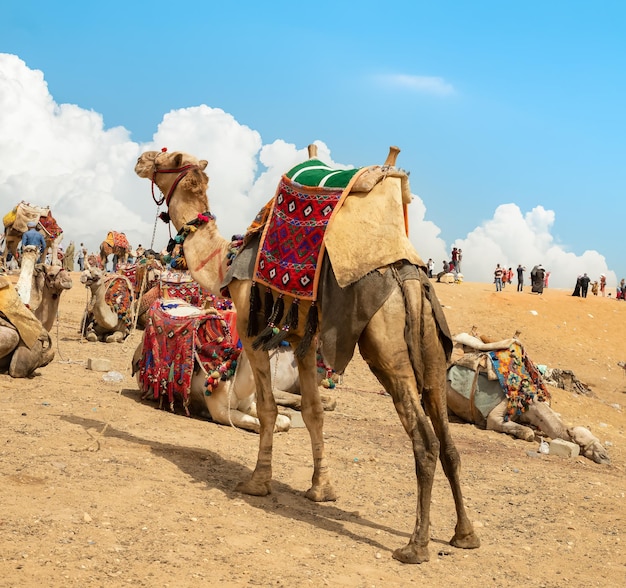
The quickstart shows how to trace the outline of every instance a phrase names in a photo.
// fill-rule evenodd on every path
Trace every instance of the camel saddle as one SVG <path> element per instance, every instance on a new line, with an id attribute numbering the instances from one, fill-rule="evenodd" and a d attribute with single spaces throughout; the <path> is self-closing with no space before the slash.
<path id="1" fill-rule="evenodd" d="M 24 305 L 13 285 L 6 276 L 0 276 L 0 312 L 17 330 L 21 338 L 29 349 L 36 343 L 43 329 L 43 326 L 30 310 Z"/>
<path id="2" fill-rule="evenodd" d="M 412 199 L 407 173 L 394 167 L 371 166 L 362 169 L 347 196 L 329 224 L 324 237 L 324 243 L 330 259 L 337 282 L 340 287 L 345 287 L 355 282 L 368 273 L 376 269 L 404 259 L 417 266 L 426 266 L 408 238 L 406 207 Z M 384 248 L 378 245 L 384 243 Z"/>

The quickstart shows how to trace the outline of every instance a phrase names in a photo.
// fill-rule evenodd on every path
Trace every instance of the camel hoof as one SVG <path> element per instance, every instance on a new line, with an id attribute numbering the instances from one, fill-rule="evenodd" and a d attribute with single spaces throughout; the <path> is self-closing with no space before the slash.
<path id="1" fill-rule="evenodd" d="M 305 494 L 306 498 L 314 502 L 320 502 L 335 501 L 337 500 L 337 496 L 335 491 L 331 484 L 325 484 L 321 486 L 314 486 L 309 489 Z"/>
<path id="2" fill-rule="evenodd" d="M 274 430 L 276 432 L 285 432 L 289 430 L 291 426 L 291 420 L 288 416 L 279 414 L 277 417 Z"/>
<path id="3" fill-rule="evenodd" d="M 429 561 L 429 553 L 428 546 L 420 547 L 415 544 L 409 543 L 407 546 L 397 549 L 393 552 L 393 558 L 403 563 L 412 564 L 420 564 Z"/>
<path id="4" fill-rule="evenodd" d="M 254 496 L 266 496 L 271 494 L 271 490 L 270 481 L 259 484 L 251 480 L 244 482 L 240 482 L 236 487 L 236 491 L 246 494 Z"/>
<path id="5" fill-rule="evenodd" d="M 88 342 L 96 342 L 98 341 L 98 337 L 97 336 L 94 332 L 90 332 L 85 337 Z"/>
<path id="6" fill-rule="evenodd" d="M 450 540 L 450 544 L 455 547 L 463 549 L 475 549 L 480 547 L 480 540 L 478 536 L 472 531 L 471 533 L 461 536 L 456 535 Z"/>
<path id="7" fill-rule="evenodd" d="M 328 398 L 330 399 L 323 400 L 323 407 L 324 411 L 334 411 L 336 407 L 337 403 L 336 399 L 332 398 L 334 399 Z"/>

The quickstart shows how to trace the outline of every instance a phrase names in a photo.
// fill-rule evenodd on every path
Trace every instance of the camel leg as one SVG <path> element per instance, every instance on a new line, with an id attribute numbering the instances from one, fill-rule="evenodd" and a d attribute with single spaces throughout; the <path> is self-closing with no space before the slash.
<path id="1" fill-rule="evenodd" d="M 264 496 L 271 493 L 273 436 L 276 420 L 278 414 L 277 407 L 272 394 L 271 383 L 271 373 L 268 352 L 254 350 L 252 346 L 252 340 L 244 336 L 242 340 L 244 349 L 253 371 L 257 397 L 257 410 L 260 424 L 259 433 L 259 449 L 255 468 L 250 479 L 239 483 L 236 490 L 246 494 Z M 238 329 L 240 333 L 244 331 L 240 329 L 238 316 Z"/>
<path id="2" fill-rule="evenodd" d="M 291 408 L 300 411 L 302 404 L 302 398 L 300 394 L 296 394 L 282 390 L 274 389 L 273 393 L 277 404 L 280 406 Z M 321 394 L 320 392 L 320 398 L 324 411 L 331 411 L 335 410 L 337 404 L 336 399 L 329 395 Z"/>
<path id="3" fill-rule="evenodd" d="M 567 426 L 562 420 L 560 416 L 545 402 L 537 402 L 529 405 L 526 411 L 520 415 L 520 422 L 529 423 L 547 436 L 553 439 L 559 438 L 567 440 L 570 440 L 570 436 L 567 431 Z M 534 440 L 534 435 L 528 440 Z"/>
<path id="4" fill-rule="evenodd" d="M 461 461 L 450 432 L 446 402 L 446 374 L 440 370 L 441 361 L 445 361 L 445 354 L 441 345 L 428 345 L 427 341 L 437 340 L 436 326 L 431 317 L 429 308 L 424 311 L 424 385 L 423 398 L 426 410 L 440 443 L 440 452 L 439 457 L 445 474 L 448 480 L 454 499 L 457 518 L 454 535 L 450 541 L 451 545 L 458 548 L 471 549 L 480 547 L 480 541 L 467 514 L 463 501 L 460 477 Z M 426 307 L 431 307 L 428 301 L 424 301 Z M 435 340 L 427 334 L 431 332 Z"/>
<path id="5" fill-rule="evenodd" d="M 533 441 L 535 437 L 534 431 L 530 428 L 510 420 L 505 422 L 504 417 L 507 410 L 507 400 L 505 399 L 500 403 L 487 415 L 486 429 L 508 434 L 514 437 L 528 441 Z"/>
<path id="6" fill-rule="evenodd" d="M 414 373 L 407 343 L 403 337 L 395 335 L 405 331 L 405 321 L 410 321 L 411 317 L 406 312 L 403 298 L 399 289 L 392 293 L 384 305 L 373 317 L 362 334 L 359 343 L 361 354 L 374 374 L 391 396 L 400 419 L 412 442 L 417 479 L 417 505 L 415 526 L 408 545 L 393 552 L 393 557 L 404 563 L 421 563 L 429 560 L 428 546 L 429 542 L 430 508 L 433 483 L 439 449 L 439 442 L 427 417 L 420 403 L 416 377 Z M 418 298 L 413 320 L 419 319 L 422 301 Z M 445 370 L 445 358 L 439 369 Z"/>
<path id="7" fill-rule="evenodd" d="M 301 414 L 310 436 L 313 457 L 314 469 L 311 486 L 305 495 L 308 499 L 317 502 L 336 500 L 336 493 L 331 482 L 329 469 L 325 455 L 323 434 L 324 412 L 317 383 L 316 350 L 313 344 L 303 357 L 297 359 L 302 400 L 301 405 Z"/>

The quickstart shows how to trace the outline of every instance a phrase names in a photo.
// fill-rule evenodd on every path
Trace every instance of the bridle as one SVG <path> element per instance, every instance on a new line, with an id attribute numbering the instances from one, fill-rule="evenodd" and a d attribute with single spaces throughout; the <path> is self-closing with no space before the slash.
<path id="1" fill-rule="evenodd" d="M 188 164 L 179 168 L 175 168 L 157 169 L 157 159 L 160 153 L 155 156 L 153 163 L 153 170 L 151 182 L 152 197 L 157 206 L 161 206 L 164 201 L 168 208 L 170 200 L 176 188 L 180 182 L 187 174 L 191 169 L 199 169 L 198 164 Z M 156 175 L 159 173 L 174 173 L 178 174 L 168 192 L 167 195 L 163 195 L 159 198 L 155 197 L 154 188 L 156 181 Z M 163 154 L 166 151 L 162 151 Z"/>

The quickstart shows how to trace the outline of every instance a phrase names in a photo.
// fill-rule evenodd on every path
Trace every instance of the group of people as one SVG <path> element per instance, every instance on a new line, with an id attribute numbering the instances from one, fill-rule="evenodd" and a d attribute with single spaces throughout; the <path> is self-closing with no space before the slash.
<path id="1" fill-rule="evenodd" d="M 583 274 L 578 276 L 572 296 L 576 296 L 584 298 L 587 297 L 590 285 L 592 294 L 597 296 L 599 295 L 603 297 L 607 296 L 606 291 L 606 274 L 600 274 L 599 280 L 592 282 L 587 273 Z M 616 299 L 621 300 L 626 299 L 626 280 L 622 278 L 616 289 Z M 608 297 L 612 296 L 609 292 Z"/>
<path id="2" fill-rule="evenodd" d="M 542 294 L 544 287 L 547 287 L 549 274 L 541 264 L 534 266 L 530 273 L 531 283 L 531 289 L 533 293 Z M 514 273 L 512 267 L 507 268 L 498 263 L 494 271 L 494 282 L 497 292 L 503 290 L 507 284 L 512 284 Z M 527 269 L 519 263 L 516 271 L 517 277 L 517 291 L 522 293 L 524 285 L 524 273 Z"/>
<path id="3" fill-rule="evenodd" d="M 427 273 L 429 278 L 436 277 L 438 282 L 440 282 L 443 276 L 449 273 L 454 273 L 455 281 L 460 273 L 461 275 L 461 265 L 463 254 L 461 248 L 453 247 L 451 253 L 451 260 L 444 260 L 442 264 L 442 271 L 434 275 L 434 262 L 432 258 L 429 258 L 427 262 Z"/>

